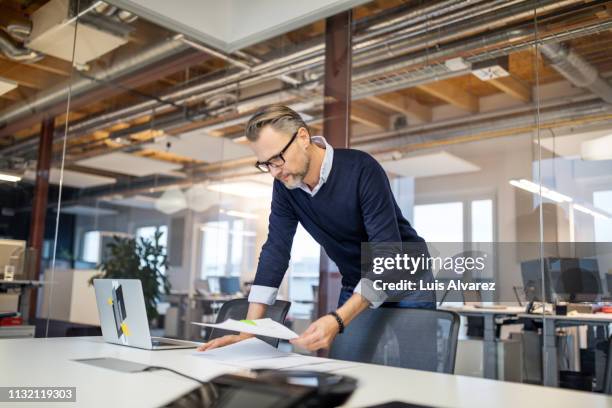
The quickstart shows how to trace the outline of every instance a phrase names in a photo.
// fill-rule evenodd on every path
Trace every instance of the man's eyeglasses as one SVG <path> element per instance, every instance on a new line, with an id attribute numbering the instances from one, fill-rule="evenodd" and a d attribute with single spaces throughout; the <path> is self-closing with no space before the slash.
<path id="1" fill-rule="evenodd" d="M 262 162 L 256 162 L 255 165 L 261 172 L 270 172 L 270 168 L 278 168 L 284 165 L 285 161 L 283 155 L 287 150 L 294 140 L 296 139 L 299 129 L 293 135 L 289 142 L 286 145 L 278 154 L 273 156 L 266 161 Z"/>

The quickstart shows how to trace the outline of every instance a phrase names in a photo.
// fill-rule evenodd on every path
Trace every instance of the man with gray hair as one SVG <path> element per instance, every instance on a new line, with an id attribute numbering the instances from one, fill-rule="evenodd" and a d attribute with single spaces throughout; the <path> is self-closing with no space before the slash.
<path id="1" fill-rule="evenodd" d="M 342 286 L 337 309 L 313 322 L 300 337 L 291 341 L 295 345 L 311 350 L 329 348 L 334 338 L 361 312 L 369 307 L 410 307 L 435 308 L 435 292 L 410 291 L 400 302 L 392 303 L 371 290 L 371 281 L 361 278 L 361 242 L 425 244 L 402 214 L 393 196 L 386 173 L 373 157 L 362 151 L 350 149 L 334 149 L 320 136 L 311 136 L 309 128 L 299 114 L 286 106 L 272 105 L 258 110 L 248 122 L 246 136 L 257 158 L 256 167 L 263 172 L 270 172 L 274 179 L 268 238 L 262 249 L 254 282 L 249 297 L 248 319 L 256 319 L 264 317 L 267 306 L 274 303 L 280 284 L 287 269 L 294 235 L 299 222 L 322 247 L 338 267 L 342 276 Z M 227 345 L 253 336 L 243 333 L 214 339 L 199 346 L 200 351 Z M 425 271 L 425 279 L 432 280 L 431 271 Z"/>

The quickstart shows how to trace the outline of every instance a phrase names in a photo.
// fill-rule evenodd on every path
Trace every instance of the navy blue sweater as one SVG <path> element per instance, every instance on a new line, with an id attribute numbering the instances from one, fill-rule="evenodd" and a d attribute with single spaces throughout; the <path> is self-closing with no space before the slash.
<path id="1" fill-rule="evenodd" d="M 392 193 L 388 178 L 384 170 L 373 157 L 362 151 L 350 149 L 334 149 L 332 168 L 327 180 L 315 195 L 311 196 L 301 189 L 288 189 L 278 180 L 274 181 L 268 237 L 261 251 L 254 285 L 273 287 L 279 287 L 289 263 L 292 244 L 298 221 L 325 250 L 329 257 L 336 263 L 342 276 L 342 285 L 353 287 L 361 280 L 361 242 L 424 242 L 401 213 Z"/>

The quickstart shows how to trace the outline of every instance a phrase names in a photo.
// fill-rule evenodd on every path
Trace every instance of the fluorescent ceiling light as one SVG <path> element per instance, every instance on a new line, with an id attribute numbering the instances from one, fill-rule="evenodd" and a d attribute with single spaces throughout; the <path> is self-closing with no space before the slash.
<path id="1" fill-rule="evenodd" d="M 118 214 L 118 211 L 106 208 L 94 207 L 90 206 L 78 205 L 70 206 L 61 208 L 61 213 L 68 214 L 76 215 L 93 216 L 101 216 L 114 215 Z"/>
<path id="2" fill-rule="evenodd" d="M 577 204 L 573 204 L 574 209 L 597 218 L 606 219 L 610 219 L 610 217 L 596 210 Z"/>
<path id="3" fill-rule="evenodd" d="M 15 182 L 17 182 L 21 180 L 21 177 L 13 174 L 4 173 L 0 173 L 0 181 Z"/>
<path id="4" fill-rule="evenodd" d="M 525 179 L 519 180 L 510 180 L 509 183 L 515 187 L 516 187 L 535 194 L 542 194 L 542 197 L 546 198 L 559 203 L 566 202 L 572 202 L 573 200 L 571 197 L 567 196 L 536 183 L 534 183 Z"/>
<path id="5" fill-rule="evenodd" d="M 406 157 L 395 160 L 384 161 L 381 164 L 385 170 L 396 175 L 419 178 L 424 177 L 441 176 L 479 171 L 481 168 L 475 164 L 445 151 Z"/>
<path id="6" fill-rule="evenodd" d="M 257 215 L 245 212 L 237 211 L 233 210 L 229 210 L 224 212 L 230 216 L 247 219 L 258 219 Z"/>
<path id="7" fill-rule="evenodd" d="M 243 197 L 254 198 L 258 198 L 270 196 L 272 190 L 270 185 L 247 180 L 245 181 L 227 182 L 215 184 L 211 184 L 207 186 L 209 190 Z"/>
<path id="8" fill-rule="evenodd" d="M 583 160 L 612 160 L 612 134 L 587 141 L 581 142 L 581 156 Z"/>

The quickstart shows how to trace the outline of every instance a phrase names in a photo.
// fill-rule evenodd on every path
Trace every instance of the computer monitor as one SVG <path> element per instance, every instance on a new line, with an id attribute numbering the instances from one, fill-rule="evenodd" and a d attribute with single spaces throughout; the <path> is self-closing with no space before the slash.
<path id="1" fill-rule="evenodd" d="M 239 277 L 219 277 L 219 286 L 221 294 L 233 295 L 240 292 L 240 281 Z"/>
<path id="2" fill-rule="evenodd" d="M 602 288 L 597 259 L 583 258 L 544 258 L 544 285 L 542 278 L 542 272 L 540 266 L 540 260 L 532 260 L 521 263 L 521 268 L 523 283 L 527 300 L 553 302 L 554 299 L 572 302 L 596 302 L 601 298 Z"/>
<path id="3" fill-rule="evenodd" d="M 26 249 L 26 242 L 21 240 L 0 239 L 0 278 L 4 280 L 5 271 L 12 271 L 15 278 L 23 274 L 24 264 L 24 256 Z"/>
<path id="4" fill-rule="evenodd" d="M 574 259 L 562 259 L 553 260 L 550 264 L 553 289 L 559 298 L 572 302 L 596 302 L 600 300 L 603 293 L 602 286 L 597 259 L 582 258 Z"/>

